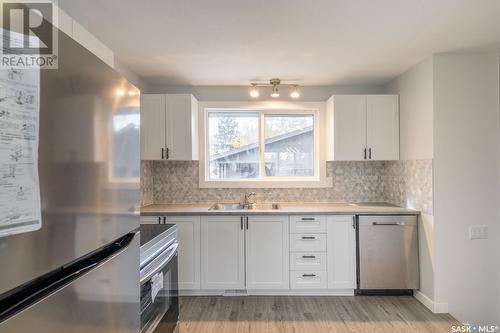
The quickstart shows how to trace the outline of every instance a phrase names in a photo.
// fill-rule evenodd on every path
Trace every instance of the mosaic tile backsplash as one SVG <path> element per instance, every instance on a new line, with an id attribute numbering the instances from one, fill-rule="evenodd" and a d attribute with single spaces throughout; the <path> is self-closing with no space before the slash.
<path id="1" fill-rule="evenodd" d="M 416 209 L 428 214 L 433 215 L 433 170 L 432 159 L 427 159 L 423 160 L 393 161 L 385 162 L 385 180 L 386 192 L 385 201 L 404 207 Z"/>
<path id="2" fill-rule="evenodd" d="M 242 200 L 245 192 L 252 191 L 257 193 L 255 200 L 259 202 L 341 202 L 384 201 L 403 206 L 418 209 L 428 213 L 432 213 L 432 160 L 415 160 L 417 161 L 363 162 L 327 162 L 327 176 L 332 178 L 333 183 L 332 187 L 322 188 L 242 189 L 207 189 L 199 188 L 199 167 L 197 161 L 141 161 L 141 181 L 142 201 L 143 205 L 154 203 L 198 203 L 231 202 Z"/>

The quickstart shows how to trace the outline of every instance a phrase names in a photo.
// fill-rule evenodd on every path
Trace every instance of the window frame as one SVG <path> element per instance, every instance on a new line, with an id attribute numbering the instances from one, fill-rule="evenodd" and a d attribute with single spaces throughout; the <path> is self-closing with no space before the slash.
<path id="1" fill-rule="evenodd" d="M 326 178 L 326 168 L 324 140 L 323 120 L 324 114 L 324 103 L 317 102 L 299 103 L 301 104 L 282 102 L 262 102 L 258 103 L 244 102 L 199 102 L 199 124 L 200 138 L 199 184 L 200 188 L 267 188 L 326 187 L 331 186 L 333 180 Z M 217 180 L 209 179 L 209 157 L 208 130 L 207 126 L 209 112 L 227 113 L 242 112 L 252 112 L 259 113 L 259 178 L 241 179 L 223 179 Z M 301 177 L 265 176 L 265 114 L 270 115 L 313 115 L 314 125 L 313 130 L 313 176 Z"/>

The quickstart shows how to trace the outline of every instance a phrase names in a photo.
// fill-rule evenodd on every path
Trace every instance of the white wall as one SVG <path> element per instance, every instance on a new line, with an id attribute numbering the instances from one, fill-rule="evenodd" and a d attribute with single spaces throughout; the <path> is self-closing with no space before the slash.
<path id="1" fill-rule="evenodd" d="M 260 97 L 256 99 L 249 96 L 249 88 L 245 86 L 157 86 L 151 85 L 148 91 L 150 93 L 191 93 L 200 101 L 253 101 L 258 100 L 263 101 L 273 99 L 269 97 L 270 91 L 268 88 L 260 88 Z M 353 86 L 307 86 L 301 87 L 301 97 L 295 100 L 289 97 L 289 88 L 286 87 L 280 88 L 281 97 L 276 100 L 283 101 L 302 101 L 311 102 L 326 101 L 332 94 L 372 94 L 383 93 L 383 87 L 375 85 L 357 85 Z"/>
<path id="2" fill-rule="evenodd" d="M 434 200 L 436 273 L 435 288 L 435 297 L 437 301 L 447 301 L 450 313 L 460 321 L 479 324 L 500 324 L 499 271 L 500 260 L 499 233 L 500 214 L 499 209 L 499 153 L 500 149 L 499 108 L 499 63 L 497 55 L 475 55 L 441 54 L 433 56 L 434 70 Z M 475 224 L 487 225 L 489 229 L 489 240 L 469 240 L 468 227 Z"/>
<path id="3" fill-rule="evenodd" d="M 387 84 L 385 88 L 386 93 L 400 94 L 400 158 L 404 160 L 429 159 L 433 157 L 433 65 L 432 56 L 430 58 L 415 66 Z"/>
<path id="4" fill-rule="evenodd" d="M 433 99 L 434 95 L 433 88 L 433 65 L 432 56 L 430 58 L 416 65 L 387 84 L 384 89 L 386 93 L 399 94 L 400 98 L 400 160 L 433 159 Z M 429 214 L 422 214 L 419 221 L 419 241 L 420 287 L 417 298 L 433 311 L 441 312 L 434 302 L 435 259 L 434 254 L 434 217 Z"/>
<path id="5" fill-rule="evenodd" d="M 131 71 L 125 66 L 115 57 L 114 64 L 114 69 L 122 75 L 131 83 L 134 85 L 143 93 L 148 90 L 149 90 L 149 86 L 147 82 L 142 78 L 136 74 L 137 73 Z"/>

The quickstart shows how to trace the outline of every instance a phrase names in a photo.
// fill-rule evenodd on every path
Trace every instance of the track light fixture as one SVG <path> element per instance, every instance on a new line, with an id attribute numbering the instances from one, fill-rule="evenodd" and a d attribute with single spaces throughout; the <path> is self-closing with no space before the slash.
<path id="1" fill-rule="evenodd" d="M 250 91 L 250 96 L 254 98 L 260 97 L 259 96 L 259 91 L 257 85 L 253 84 L 252 85 Z"/>
<path id="2" fill-rule="evenodd" d="M 250 92 L 250 96 L 254 98 L 259 97 L 259 92 L 258 87 L 271 87 L 271 92 L 270 96 L 273 98 L 277 98 L 281 96 L 280 95 L 278 86 L 284 86 L 291 87 L 290 93 L 290 97 L 295 99 L 300 97 L 300 93 L 299 86 L 295 84 L 281 83 L 281 80 L 276 78 L 277 79 L 272 79 L 267 83 L 251 83 Z"/>

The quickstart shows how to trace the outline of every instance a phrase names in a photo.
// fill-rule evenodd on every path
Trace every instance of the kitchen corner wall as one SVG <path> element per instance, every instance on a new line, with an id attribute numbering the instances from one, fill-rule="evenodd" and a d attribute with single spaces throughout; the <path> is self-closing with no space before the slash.
<path id="1" fill-rule="evenodd" d="M 199 188 L 199 166 L 197 161 L 141 161 L 141 180 L 142 204 L 193 203 L 233 202 L 241 200 L 245 192 L 252 191 L 257 192 L 256 201 L 263 202 L 343 202 L 384 201 L 403 206 L 407 206 L 428 213 L 432 213 L 432 160 L 374 162 L 327 162 L 327 177 L 332 177 L 333 185 L 327 188 L 235 189 L 211 189 Z"/>
<path id="2" fill-rule="evenodd" d="M 426 214 L 433 215 L 433 159 L 420 159 L 418 160 L 411 160 L 391 161 L 385 162 L 385 187 L 386 191 L 385 201 L 399 206 L 418 210 Z"/>

